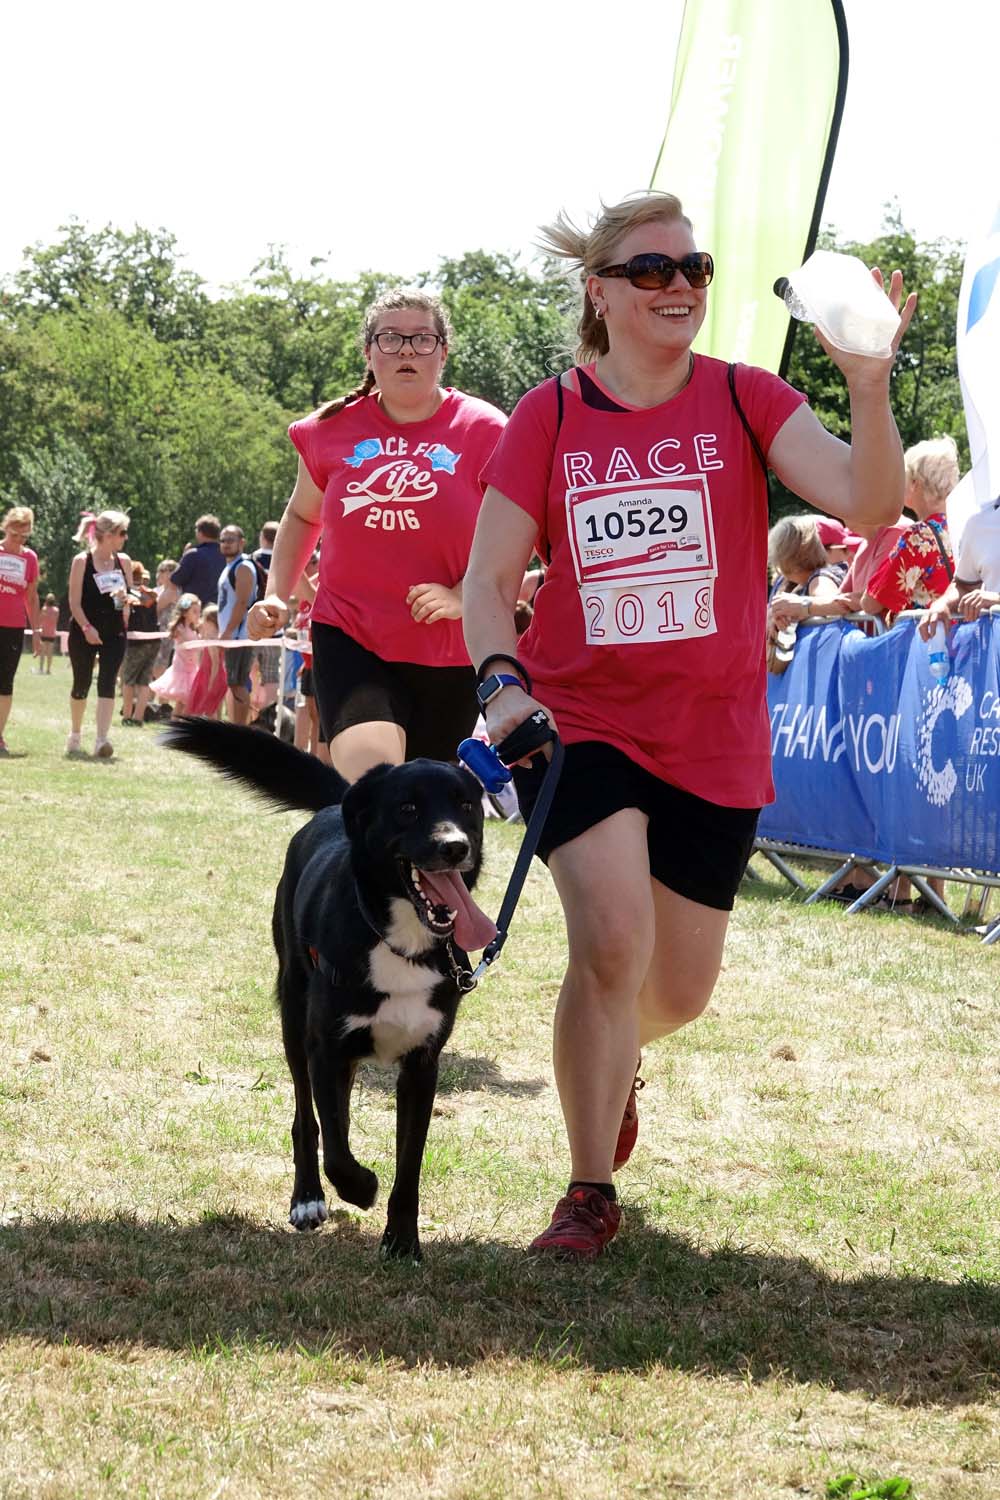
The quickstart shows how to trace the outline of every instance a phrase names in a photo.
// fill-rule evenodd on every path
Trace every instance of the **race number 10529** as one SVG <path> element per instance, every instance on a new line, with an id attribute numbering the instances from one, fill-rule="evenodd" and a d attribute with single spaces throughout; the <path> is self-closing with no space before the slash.
<path id="1" fill-rule="evenodd" d="M 685 581 L 638 583 L 600 590 L 584 586 L 580 591 L 588 645 L 619 645 L 670 641 L 709 635 L 716 633 L 712 580 L 697 579 Z"/>

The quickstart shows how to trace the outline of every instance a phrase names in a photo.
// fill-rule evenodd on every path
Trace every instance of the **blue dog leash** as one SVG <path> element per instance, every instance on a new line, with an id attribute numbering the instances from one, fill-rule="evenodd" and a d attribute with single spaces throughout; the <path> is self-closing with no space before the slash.
<path id="1" fill-rule="evenodd" d="M 552 803 L 564 761 L 564 746 L 542 710 L 537 710 L 496 748 L 474 739 L 463 740 L 458 749 L 458 756 L 478 778 L 488 791 L 497 792 L 513 778 L 500 753 L 511 760 L 518 760 L 551 742 L 552 754 L 511 873 L 496 922 L 497 934 L 483 951 L 477 967 L 458 977 L 459 987 L 465 994 L 476 987 L 480 979 L 497 958 L 507 938 L 508 930 Z"/>

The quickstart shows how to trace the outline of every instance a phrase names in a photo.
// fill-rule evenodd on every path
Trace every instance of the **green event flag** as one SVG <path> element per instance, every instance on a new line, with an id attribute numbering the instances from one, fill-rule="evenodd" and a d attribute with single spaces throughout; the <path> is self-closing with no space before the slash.
<path id="1" fill-rule="evenodd" d="M 772 290 L 775 279 L 796 269 L 814 247 L 846 87 L 847 34 L 840 0 L 686 0 L 675 66 L 670 117 L 650 186 L 677 195 L 693 225 L 697 246 L 713 253 L 716 267 L 706 318 L 694 347 L 700 353 L 781 370 L 789 314 Z"/>

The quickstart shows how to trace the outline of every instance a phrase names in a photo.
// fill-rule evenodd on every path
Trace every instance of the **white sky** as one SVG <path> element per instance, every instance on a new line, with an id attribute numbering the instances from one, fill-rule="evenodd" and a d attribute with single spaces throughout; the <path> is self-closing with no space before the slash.
<path id="1" fill-rule="evenodd" d="M 297 268 L 325 254 L 329 274 L 350 279 L 364 267 L 410 274 L 471 249 L 530 252 L 536 227 L 563 205 L 576 215 L 648 184 L 666 123 L 682 0 L 630 4 L 623 0 L 505 0 L 486 6 L 471 0 L 372 0 L 292 8 L 249 0 L 178 0 L 169 6 L 118 0 L 40 0 L 7 9 L 3 30 L 5 61 L 0 117 L 5 145 L 0 224 L 0 276 L 17 269 L 24 245 L 54 239 L 59 224 L 74 214 L 90 224 L 165 226 L 176 235 L 188 266 L 217 285 L 244 278 L 270 243 L 284 244 Z M 1000 9 L 982 0 L 923 6 L 910 0 L 845 0 L 851 48 L 850 86 L 824 219 L 854 239 L 878 233 L 884 201 L 899 198 L 904 222 L 921 236 L 966 239 L 985 231 L 1000 197 L 997 109 Z"/>

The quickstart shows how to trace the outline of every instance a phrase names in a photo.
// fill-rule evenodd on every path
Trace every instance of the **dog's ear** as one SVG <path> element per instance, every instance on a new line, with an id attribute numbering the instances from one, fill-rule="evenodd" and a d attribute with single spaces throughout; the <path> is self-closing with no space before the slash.
<path id="1" fill-rule="evenodd" d="M 351 843 L 363 837 L 370 824 L 373 812 L 378 804 L 378 795 L 386 777 L 394 768 L 388 763 L 382 763 L 371 768 L 346 790 L 341 805 L 345 832 Z"/>

